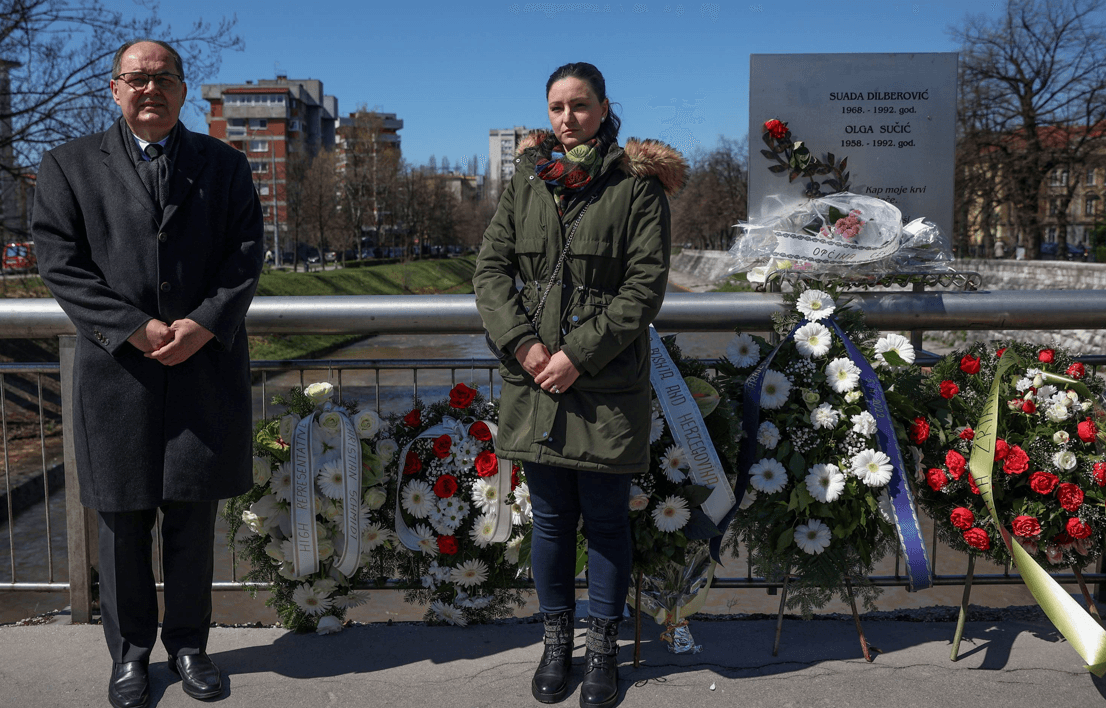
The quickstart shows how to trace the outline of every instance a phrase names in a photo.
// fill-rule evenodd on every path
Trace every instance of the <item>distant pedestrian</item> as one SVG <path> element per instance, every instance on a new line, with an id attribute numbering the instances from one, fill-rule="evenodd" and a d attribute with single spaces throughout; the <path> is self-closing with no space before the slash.
<path id="1" fill-rule="evenodd" d="M 1001 259 L 1005 257 L 1005 249 L 1004 242 L 1000 239 L 996 239 L 994 245 L 994 257 L 997 259 Z"/>
<path id="2" fill-rule="evenodd" d="M 589 619 L 580 706 L 611 706 L 618 700 L 617 637 L 629 586 L 632 558 L 628 500 L 632 475 L 648 469 L 650 424 L 649 327 L 663 302 L 669 267 L 671 228 L 667 196 L 681 187 L 687 167 L 681 154 L 660 142 L 630 140 L 624 148 L 616 144 L 620 123 L 607 98 L 602 74 L 589 63 L 571 63 L 558 68 L 547 81 L 547 109 L 553 132 L 532 133 L 521 145 L 515 174 L 503 192 L 496 213 L 484 236 L 473 281 L 479 310 L 491 342 L 501 350 L 503 383 L 496 453 L 523 464 L 533 508 L 532 570 L 545 627 L 544 652 L 532 681 L 532 695 L 543 704 L 560 701 L 569 693 L 573 633 L 577 529 L 581 516 L 588 539 Z M 516 290 L 516 273 L 525 285 Z"/>

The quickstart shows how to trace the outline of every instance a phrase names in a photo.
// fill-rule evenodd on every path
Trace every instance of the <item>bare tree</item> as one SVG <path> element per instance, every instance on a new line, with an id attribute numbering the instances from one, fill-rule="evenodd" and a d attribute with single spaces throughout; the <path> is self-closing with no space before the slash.
<path id="1" fill-rule="evenodd" d="M 330 150 L 320 150 L 311 160 L 299 189 L 303 212 L 302 216 L 306 234 L 310 236 L 319 252 L 320 263 L 325 265 L 325 255 L 330 246 L 334 231 L 338 225 L 339 196 L 335 153 Z"/>
<path id="2" fill-rule="evenodd" d="M 1 0 L 0 5 L 0 57 L 10 76 L 10 93 L 0 98 L 0 121 L 6 129 L 0 132 L 0 168 L 16 175 L 23 166 L 37 164 L 42 151 L 72 139 L 107 127 L 119 114 L 107 89 L 113 53 L 126 41 L 142 37 L 152 37 L 168 41 L 180 52 L 185 64 L 186 80 L 195 85 L 216 74 L 223 49 L 242 50 L 242 38 L 233 33 L 237 20 L 223 18 L 214 25 L 199 19 L 185 32 L 175 32 L 158 17 L 159 4 L 153 0 L 140 3 L 149 13 L 135 18 L 105 6 L 100 0 Z M 192 93 L 198 101 L 199 90 Z"/>
<path id="3" fill-rule="evenodd" d="M 1019 240 L 1029 258 L 1038 258 L 1042 234 L 1041 201 L 1050 199 L 1046 181 L 1053 170 L 1068 168 L 1073 178 L 1076 166 L 1084 164 L 1103 145 L 1106 135 L 1102 129 L 1106 113 L 1106 35 L 1103 24 L 1103 0 L 1009 0 L 1000 19 L 970 15 L 962 27 L 950 30 L 963 45 L 960 56 L 961 80 L 976 89 L 986 101 L 980 104 L 968 131 L 960 136 L 976 153 L 986 155 L 987 166 L 995 166 L 991 178 L 1007 205 Z M 1062 214 L 1058 238 L 1060 251 L 1066 250 L 1066 229 Z"/>
<path id="4" fill-rule="evenodd" d="M 672 200 L 673 242 L 677 244 L 690 243 L 701 249 L 725 249 L 731 245 L 734 224 L 747 217 L 748 184 L 747 139 L 735 140 L 722 137 L 718 147 L 711 151 L 693 156 L 686 187 Z"/>

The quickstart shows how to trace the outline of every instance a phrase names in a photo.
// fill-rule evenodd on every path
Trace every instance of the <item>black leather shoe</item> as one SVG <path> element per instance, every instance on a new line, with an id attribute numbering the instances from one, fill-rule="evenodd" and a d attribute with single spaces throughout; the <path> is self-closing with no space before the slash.
<path id="1" fill-rule="evenodd" d="M 560 613 L 548 613 L 544 615 L 545 637 L 544 651 L 532 681 L 532 694 L 540 703 L 555 703 L 564 699 L 569 690 L 569 679 L 571 671 L 571 665 L 573 613 L 571 611 Z"/>
<path id="2" fill-rule="evenodd" d="M 616 619 L 612 620 L 591 617 L 586 639 L 585 672 L 580 691 L 580 708 L 609 708 L 617 703 L 619 697 L 618 684 L 618 646 L 617 642 L 620 620 Z"/>
<path id="3" fill-rule="evenodd" d="M 199 700 L 212 700 L 219 697 L 223 693 L 223 688 L 220 670 L 205 653 L 193 655 L 187 655 L 169 658 L 169 668 L 181 677 L 183 691 L 190 696 Z"/>
<path id="4" fill-rule="evenodd" d="M 148 665 L 144 660 L 120 663 L 113 663 L 108 695 L 110 703 L 115 708 L 146 708 L 149 704 L 149 690 Z"/>

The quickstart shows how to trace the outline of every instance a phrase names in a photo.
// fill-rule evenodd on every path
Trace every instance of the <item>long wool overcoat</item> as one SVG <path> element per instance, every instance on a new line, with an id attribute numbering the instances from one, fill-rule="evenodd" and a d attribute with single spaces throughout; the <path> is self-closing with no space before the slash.
<path id="1" fill-rule="evenodd" d="M 522 144 L 514 176 L 505 189 L 491 223 L 484 235 L 474 280 L 478 309 L 492 341 L 509 356 L 499 369 L 503 379 L 496 452 L 509 459 L 604 472 L 635 473 L 648 468 L 650 418 L 649 345 L 648 326 L 659 311 L 665 293 L 670 257 L 670 217 L 667 195 L 682 186 L 687 165 L 680 154 L 661 142 L 629 140 L 625 148 L 610 146 L 601 172 L 560 217 L 550 189 L 534 172 L 537 145 L 546 135 L 538 132 Z M 542 390 L 512 356 L 521 341 L 537 336 L 551 352 L 563 351 L 581 375 L 567 392 L 557 395 Z M 585 214 L 573 238 L 560 277 L 549 294 L 539 322 L 530 319 L 542 297 L 577 215 L 593 193 L 598 195 Z"/>
<path id="2" fill-rule="evenodd" d="M 251 488 L 251 402 L 248 346 L 244 323 L 262 265 L 263 221 L 245 155 L 213 138 L 181 129 L 168 202 L 161 219 L 128 154 L 118 122 L 105 132 L 76 140 L 45 153 L 38 174 L 32 226 L 41 275 L 77 329 L 73 413 L 81 503 L 101 511 L 124 511 L 153 508 L 166 501 L 214 500 L 241 494 Z M 145 356 L 126 339 L 152 317 L 168 323 L 188 317 L 212 332 L 215 337 L 186 361 L 171 368 Z"/>

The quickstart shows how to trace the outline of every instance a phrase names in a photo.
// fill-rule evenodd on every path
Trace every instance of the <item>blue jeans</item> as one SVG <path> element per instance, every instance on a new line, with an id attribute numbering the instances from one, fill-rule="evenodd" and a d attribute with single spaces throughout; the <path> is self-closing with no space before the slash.
<path id="1" fill-rule="evenodd" d="M 578 519 L 583 516 L 588 545 L 589 614 L 595 618 L 614 619 L 622 617 L 630 582 L 632 551 L 628 501 L 632 475 L 583 471 L 527 462 L 524 467 L 532 502 L 533 526 L 531 549 L 532 571 L 542 613 L 571 611 L 575 605 L 574 578 Z"/>

